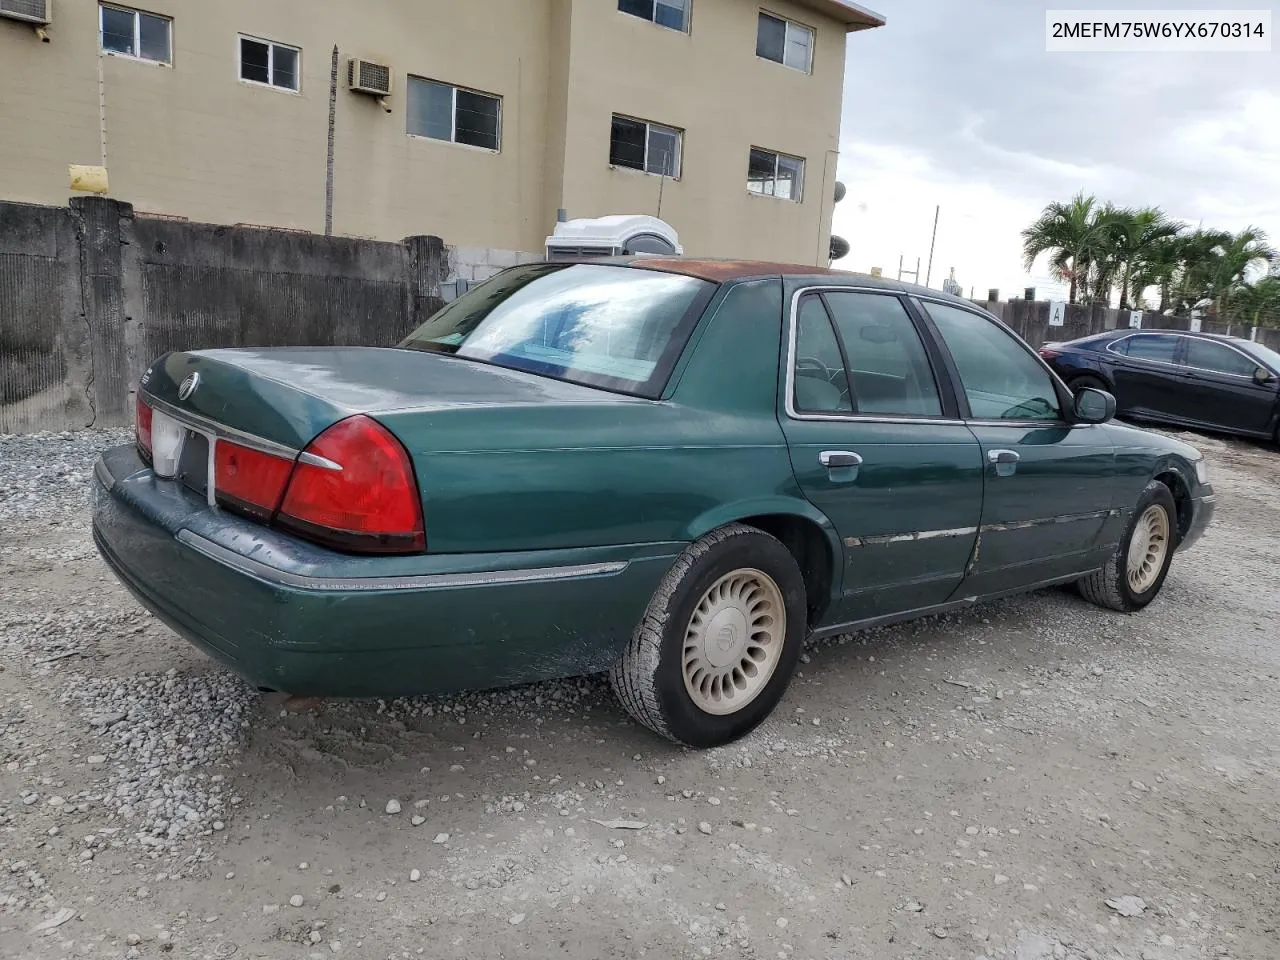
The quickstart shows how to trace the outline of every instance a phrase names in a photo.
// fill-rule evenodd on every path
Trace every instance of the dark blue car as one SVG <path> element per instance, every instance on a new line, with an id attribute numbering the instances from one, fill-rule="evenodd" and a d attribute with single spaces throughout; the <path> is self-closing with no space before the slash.
<path id="1" fill-rule="evenodd" d="M 1280 442 L 1280 354 L 1261 344 L 1239 338 L 1174 330 L 1142 330 L 1122 329 L 1067 342 L 1047 344 L 1038 352 L 1075 392 L 1087 386 L 1111 392 L 1116 397 L 1118 414 L 1133 419 L 1165 423 Z"/>

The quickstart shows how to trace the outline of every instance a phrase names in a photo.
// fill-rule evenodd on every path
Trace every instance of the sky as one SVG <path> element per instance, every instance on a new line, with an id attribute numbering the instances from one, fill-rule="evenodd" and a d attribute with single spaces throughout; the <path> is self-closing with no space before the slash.
<path id="1" fill-rule="evenodd" d="M 1065 293 L 1040 259 L 1029 275 L 1023 270 L 1020 233 L 1050 201 L 1068 201 L 1078 190 L 1124 206 L 1157 206 L 1181 221 L 1234 231 L 1252 225 L 1266 230 L 1274 245 L 1280 245 L 1280 41 L 1267 53 L 1048 53 L 1045 49 L 1045 7 L 1072 7 L 1015 0 L 867 0 L 867 5 L 886 17 L 888 25 L 848 36 L 839 174 L 848 195 L 835 209 L 834 232 L 849 240 L 852 252 L 836 266 L 863 272 L 877 266 L 894 278 L 902 254 L 910 271 L 920 257 L 920 282 L 925 283 L 935 208 L 941 207 L 930 285 L 938 289 L 953 267 L 966 296 L 999 287 L 1003 300 L 1035 285 L 1039 300 Z M 1223 3 L 1202 0 L 1184 9 L 1264 9 L 1271 1 Z M 1169 9 L 1168 4 L 1092 1 L 1088 9 Z"/>

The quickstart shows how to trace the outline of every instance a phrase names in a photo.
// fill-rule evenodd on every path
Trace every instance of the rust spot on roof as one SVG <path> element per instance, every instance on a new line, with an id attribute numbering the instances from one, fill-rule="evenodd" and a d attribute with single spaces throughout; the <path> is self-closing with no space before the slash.
<path id="1" fill-rule="evenodd" d="M 819 266 L 764 261 L 681 258 L 646 258 L 633 260 L 629 265 L 636 268 L 686 275 L 714 282 L 722 282 L 753 277 L 788 275 L 821 276 L 850 276 L 849 272 Z"/>

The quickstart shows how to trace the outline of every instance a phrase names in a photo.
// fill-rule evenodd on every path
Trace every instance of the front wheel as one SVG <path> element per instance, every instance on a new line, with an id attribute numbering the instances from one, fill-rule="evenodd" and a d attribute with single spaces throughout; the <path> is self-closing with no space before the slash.
<path id="1" fill-rule="evenodd" d="M 698 749 L 723 745 L 746 735 L 769 715 L 783 695 L 793 673 L 807 630 L 805 586 L 795 559 L 780 542 L 759 529 L 732 523 L 689 545 L 662 580 L 630 642 L 611 672 L 611 685 L 628 714 L 659 735 Z"/>
<path id="2" fill-rule="evenodd" d="M 1177 543 L 1177 517 L 1175 501 L 1168 487 L 1158 481 L 1153 481 L 1142 491 L 1116 550 L 1102 569 L 1078 581 L 1079 590 L 1086 599 L 1102 607 L 1122 612 L 1136 612 L 1151 603 L 1159 593 L 1165 581 Z"/>
<path id="3" fill-rule="evenodd" d="M 1101 390 L 1107 392 L 1112 392 L 1110 387 L 1101 379 L 1095 376 L 1085 374 L 1072 379 L 1068 385 L 1074 395 L 1087 388 Z"/>

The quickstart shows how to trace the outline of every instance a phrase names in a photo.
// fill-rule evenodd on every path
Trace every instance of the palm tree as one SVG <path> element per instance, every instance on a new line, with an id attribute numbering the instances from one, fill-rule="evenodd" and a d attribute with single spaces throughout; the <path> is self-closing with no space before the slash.
<path id="1" fill-rule="evenodd" d="M 1227 234 L 1224 242 L 1220 243 L 1214 251 L 1215 255 L 1206 266 L 1210 288 L 1209 295 L 1215 300 L 1215 312 L 1222 317 L 1228 316 L 1232 295 L 1246 284 L 1246 275 L 1253 267 L 1270 265 L 1277 257 L 1277 251 L 1268 245 L 1265 232 L 1255 227 L 1249 227 L 1234 235 Z"/>
<path id="2" fill-rule="evenodd" d="M 1232 320 L 1237 320 L 1247 327 L 1266 326 L 1275 327 L 1280 326 L 1280 275 L 1263 277 L 1252 284 L 1244 285 L 1236 291 L 1231 307 L 1232 311 Z"/>
<path id="3" fill-rule="evenodd" d="M 1079 193 L 1068 203 L 1053 202 L 1047 205 L 1034 223 L 1022 231 L 1024 262 L 1024 269 L 1031 271 L 1038 256 L 1048 253 L 1051 274 L 1057 279 L 1069 283 L 1069 303 L 1075 303 L 1082 286 L 1088 287 L 1090 266 L 1095 256 L 1103 247 L 1098 221 L 1098 210 L 1096 198 Z"/>
<path id="4" fill-rule="evenodd" d="M 1128 309 L 1130 294 L 1140 295 L 1149 283 L 1138 286 L 1141 278 L 1158 276 L 1169 250 L 1165 242 L 1176 238 L 1183 228 L 1182 224 L 1172 221 L 1158 208 L 1149 207 L 1135 210 L 1127 209 L 1116 211 L 1112 218 L 1113 239 L 1116 255 L 1121 264 L 1119 308 Z"/>

